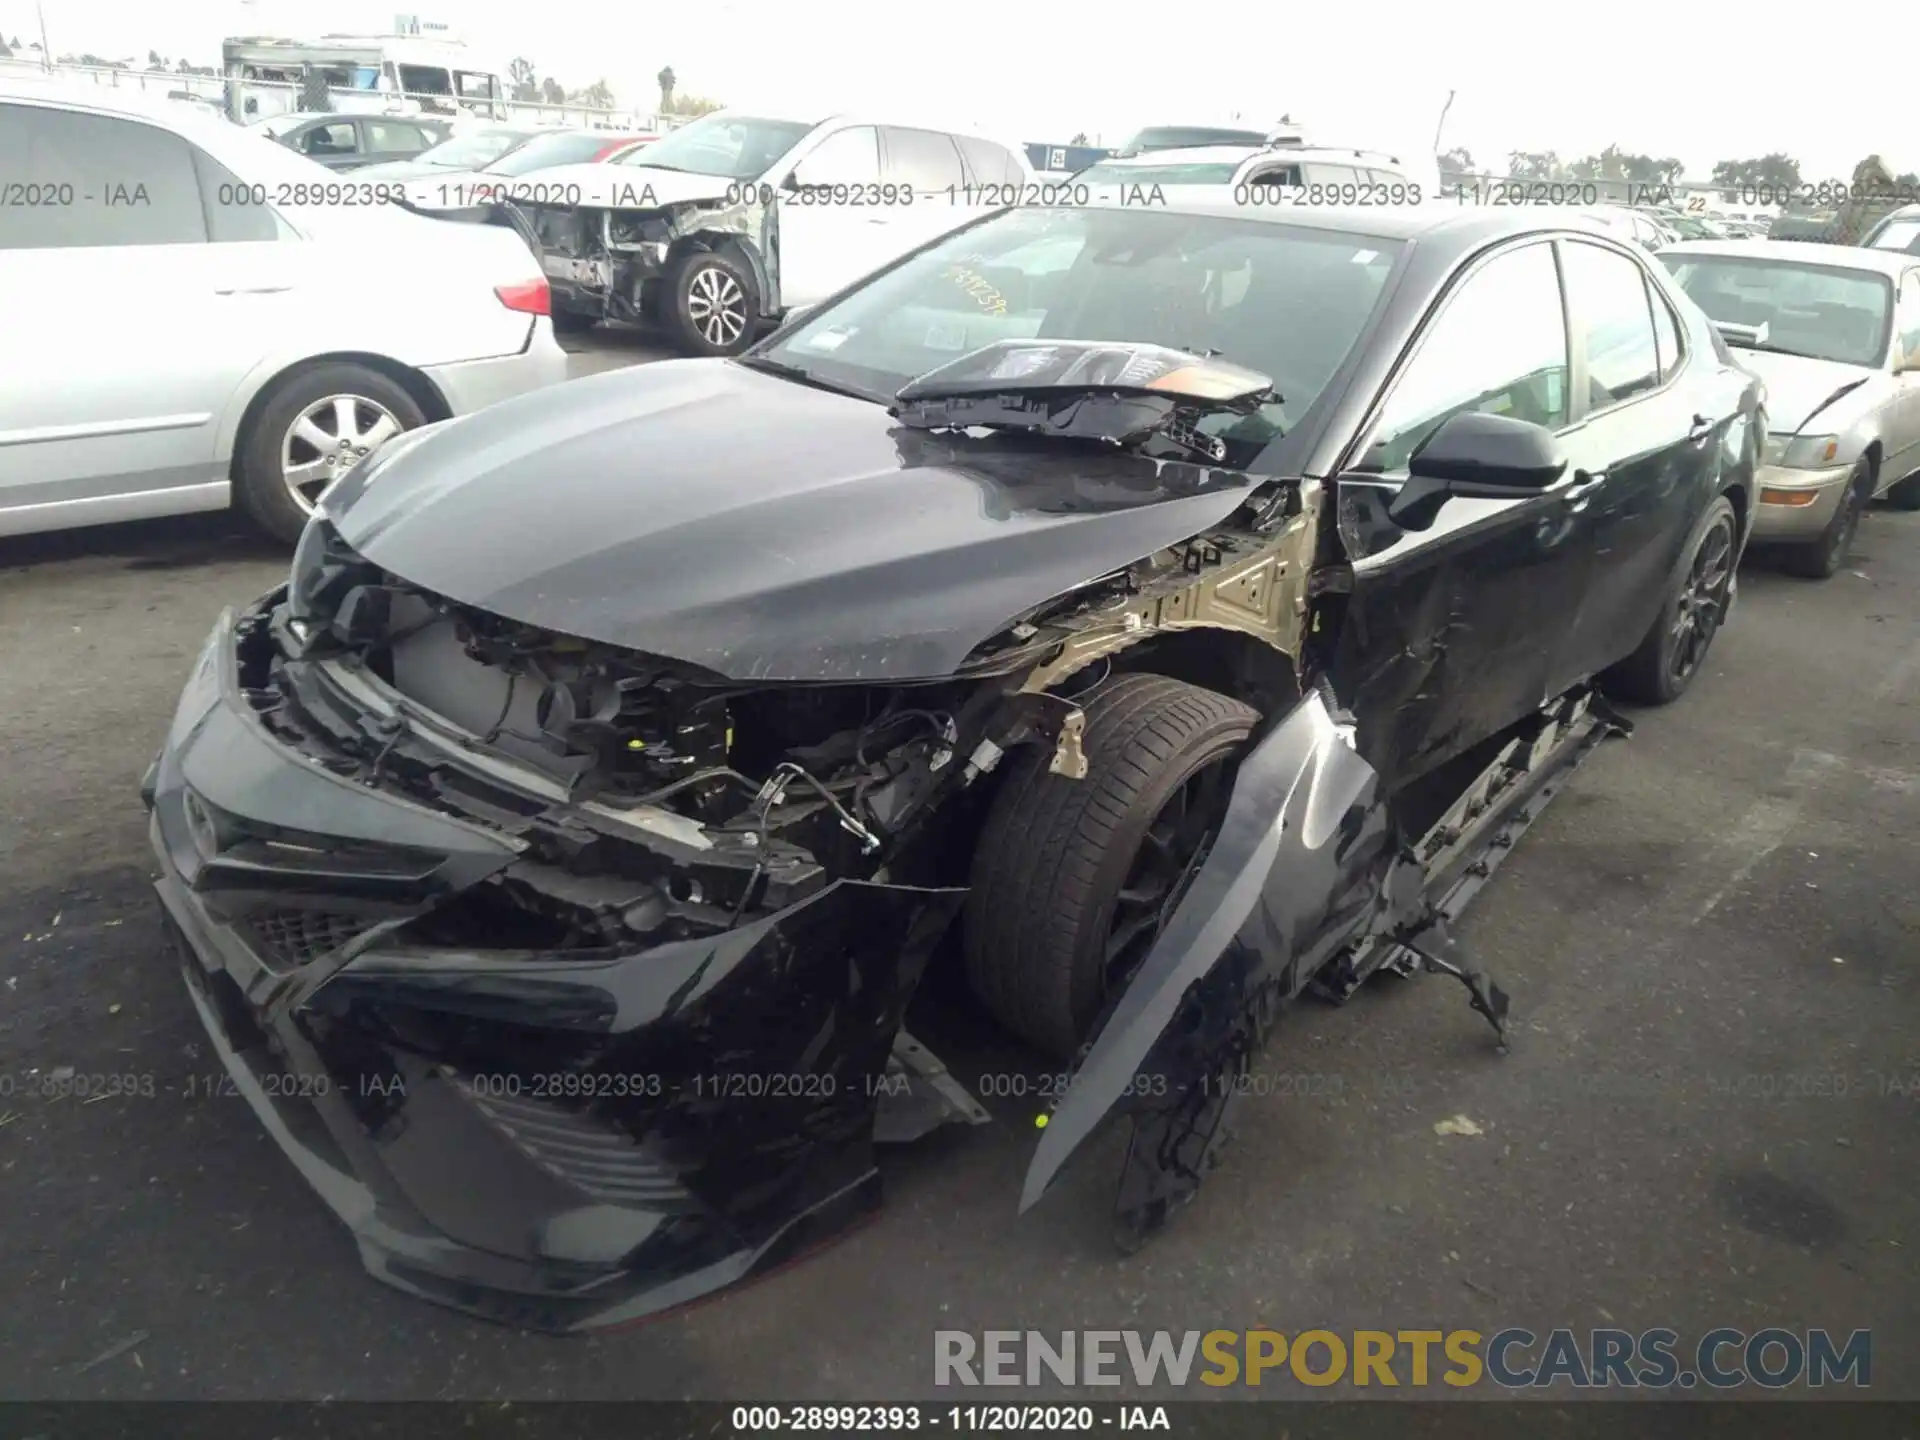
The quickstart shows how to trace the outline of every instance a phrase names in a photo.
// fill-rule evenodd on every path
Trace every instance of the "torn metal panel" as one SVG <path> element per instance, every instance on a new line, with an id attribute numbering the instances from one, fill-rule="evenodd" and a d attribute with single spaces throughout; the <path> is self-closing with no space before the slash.
<path id="1" fill-rule="evenodd" d="M 1249 1016 L 1295 994 L 1376 903 L 1393 850 L 1391 828 L 1373 769 L 1354 751 L 1352 733 L 1318 692 L 1308 695 L 1242 761 L 1220 833 L 1164 929 L 1100 1029 L 1042 1136 L 1023 1188 L 1022 1209 L 1035 1204 L 1067 1160 L 1104 1119 L 1135 1095 L 1163 1096 L 1214 1125 L 1220 1109 L 1204 1087 L 1222 1081 L 1219 1065 L 1234 1049 L 1244 1055 L 1258 1037 L 1237 1035 Z M 1163 1077 L 1162 1084 L 1135 1084 L 1141 1075 Z"/>

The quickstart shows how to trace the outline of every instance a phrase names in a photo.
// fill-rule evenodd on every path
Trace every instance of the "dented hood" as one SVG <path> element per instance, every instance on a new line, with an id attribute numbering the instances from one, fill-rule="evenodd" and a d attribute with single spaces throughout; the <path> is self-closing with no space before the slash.
<path id="1" fill-rule="evenodd" d="M 1760 377 L 1765 383 L 1769 431 L 1781 434 L 1797 433 L 1805 427 L 1811 434 L 1844 427 L 1853 420 L 1853 408 L 1848 406 L 1843 419 L 1834 404 L 1875 376 L 1876 372 L 1867 367 L 1823 359 L 1736 347 L 1735 352 L 1741 366 Z"/>
<path id="2" fill-rule="evenodd" d="M 341 481 L 323 502 L 346 542 L 375 563 L 427 590 L 543 628 L 683 660 L 738 680 L 881 680 L 943 676 L 1016 616 L 1061 593 L 1220 523 L 1245 501 L 1254 482 L 1247 475 L 1055 440 L 930 434 L 900 427 L 880 404 L 756 372 L 729 360 L 678 360 L 604 374 L 527 395 L 395 441 Z"/>

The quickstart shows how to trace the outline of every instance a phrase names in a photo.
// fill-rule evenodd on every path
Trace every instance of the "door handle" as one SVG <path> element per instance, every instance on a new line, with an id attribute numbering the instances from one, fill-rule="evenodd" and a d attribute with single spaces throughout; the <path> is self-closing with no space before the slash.
<path id="1" fill-rule="evenodd" d="M 1576 471 L 1575 482 L 1566 492 L 1565 496 L 1571 513 L 1578 514 L 1585 510 L 1593 497 L 1605 484 L 1608 477 L 1605 472 Z"/>
<path id="2" fill-rule="evenodd" d="M 278 286 L 244 287 L 217 289 L 213 294 L 223 297 L 241 295 L 257 295 L 286 293 L 292 289 L 292 285 L 282 285 Z"/>
<path id="3" fill-rule="evenodd" d="M 1708 417 L 1699 415 L 1695 415 L 1687 435 L 1688 442 L 1698 442 L 1708 437 L 1715 428 L 1716 422 Z"/>

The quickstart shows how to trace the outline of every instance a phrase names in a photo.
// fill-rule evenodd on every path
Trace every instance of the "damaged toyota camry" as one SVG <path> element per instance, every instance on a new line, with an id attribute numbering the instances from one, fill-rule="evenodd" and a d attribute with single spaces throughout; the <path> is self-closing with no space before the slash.
<path id="1" fill-rule="evenodd" d="M 1124 1246 L 1161 1228 L 1218 1160 L 1239 1084 L 1281 1010 L 1309 990 L 1338 999 L 1379 970 L 1452 975 L 1503 1040 L 1509 999 L 1449 933 L 1461 907 L 1585 756 L 1628 727 L 1602 692 L 1659 704 L 1688 688 L 1730 607 L 1752 505 L 1759 389 L 1668 277 L 1631 247 L 1543 216 L 1503 211 L 1245 211 L 1195 204 L 1009 209 L 919 248 L 734 359 L 678 360 L 589 378 L 395 438 L 324 496 L 282 587 L 215 624 L 145 784 L 165 927 L 211 1041 L 263 1124 L 352 1233 L 378 1279 L 497 1321 L 568 1332 L 646 1317 L 718 1289 L 840 1232 L 880 1203 L 875 1147 L 988 1115 L 904 1023 L 923 976 L 950 965 L 1004 1029 L 1073 1072 L 1032 1158 L 1023 1210 L 1106 1122 L 1131 1125 L 1114 1216 Z"/>

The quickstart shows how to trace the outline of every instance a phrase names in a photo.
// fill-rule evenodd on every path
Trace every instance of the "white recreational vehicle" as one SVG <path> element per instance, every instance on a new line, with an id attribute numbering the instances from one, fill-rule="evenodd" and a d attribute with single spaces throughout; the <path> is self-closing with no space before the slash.
<path id="1" fill-rule="evenodd" d="M 482 57 L 458 40 L 402 35 L 326 35 L 312 41 L 269 37 L 234 37 L 222 42 L 227 114 L 243 124 L 302 109 L 304 88 L 323 79 L 331 108 L 342 113 L 434 114 L 506 120 L 506 85 L 494 57 Z"/>

